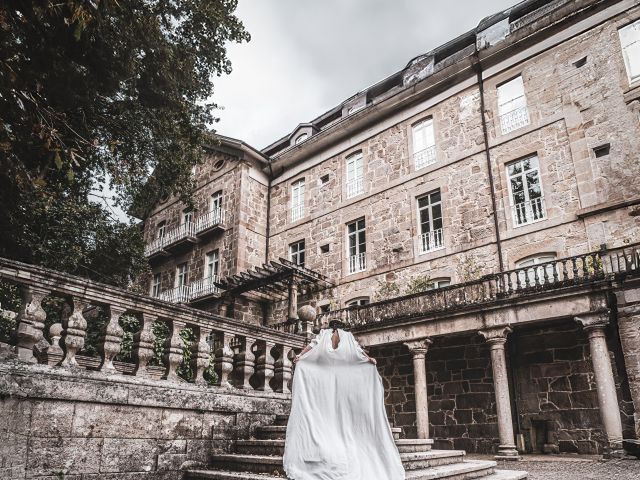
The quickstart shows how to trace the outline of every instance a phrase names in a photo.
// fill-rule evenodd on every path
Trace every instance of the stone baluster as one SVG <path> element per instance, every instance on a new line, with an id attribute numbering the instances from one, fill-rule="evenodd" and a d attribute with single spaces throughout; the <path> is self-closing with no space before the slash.
<path id="1" fill-rule="evenodd" d="M 22 289 L 22 305 L 17 318 L 17 349 L 18 359 L 25 362 L 36 363 L 37 360 L 33 353 L 33 348 L 36 343 L 44 338 L 43 331 L 46 314 L 41 304 L 44 297 L 51 293 L 47 290 L 30 286 L 24 286 Z"/>
<path id="2" fill-rule="evenodd" d="M 256 372 L 260 380 L 260 387 L 257 389 L 267 392 L 273 391 L 270 385 L 270 381 L 274 374 L 274 359 L 271 353 L 271 349 L 276 345 L 272 342 L 268 341 L 264 341 L 263 344 L 264 347 L 257 360 L 257 365 Z"/>
<path id="3" fill-rule="evenodd" d="M 624 452 L 622 448 L 622 425 L 614 377 L 609 352 L 606 341 L 605 329 L 609 323 L 609 309 L 605 309 L 601 311 L 582 315 L 574 318 L 582 326 L 589 338 L 590 350 L 598 396 L 598 401 L 601 418 L 608 441 L 608 456 L 621 456 Z"/>
<path id="4" fill-rule="evenodd" d="M 183 348 L 184 344 L 180 335 L 181 330 L 185 327 L 185 323 L 174 320 L 171 323 L 171 331 L 165 340 L 163 352 L 163 361 L 165 365 L 165 371 L 162 377 L 163 379 L 176 382 L 181 381 L 180 377 L 177 374 L 177 370 L 183 359 Z"/>
<path id="5" fill-rule="evenodd" d="M 283 345 L 279 346 L 280 356 L 274 365 L 274 376 L 277 387 L 276 388 L 276 392 L 286 393 L 290 393 L 289 382 L 292 377 L 292 363 L 290 357 L 292 347 Z"/>
<path id="6" fill-rule="evenodd" d="M 428 401 L 425 359 L 428 347 L 432 342 L 429 338 L 425 338 L 403 343 L 408 347 L 413 360 L 415 391 L 416 411 L 417 438 L 421 439 L 425 439 L 429 438 Z"/>
<path id="7" fill-rule="evenodd" d="M 208 382 L 204 377 L 204 373 L 209 366 L 211 349 L 207 340 L 211 332 L 211 329 L 203 326 L 194 326 L 197 337 L 197 341 L 194 341 L 190 348 L 192 353 L 190 363 L 193 374 L 193 379 L 196 384 L 205 384 Z"/>
<path id="8" fill-rule="evenodd" d="M 254 388 L 250 384 L 250 377 L 254 374 L 255 370 L 256 359 L 252 349 L 257 339 L 246 336 L 244 340 L 243 348 L 238 355 L 236 365 L 236 371 L 237 387 L 243 389 L 250 389 Z"/>
<path id="9" fill-rule="evenodd" d="M 119 323 L 119 319 L 124 313 L 126 309 L 115 305 L 111 305 L 106 308 L 106 313 L 109 317 L 108 322 L 103 326 L 99 349 L 102 359 L 100 367 L 100 371 L 107 373 L 117 372 L 113 364 L 113 360 L 120 351 L 122 339 L 124 335 L 124 331 Z"/>
<path id="10" fill-rule="evenodd" d="M 514 440 L 514 435 L 510 396 L 507 372 L 505 348 L 505 344 L 507 340 L 507 335 L 512 331 L 510 327 L 505 326 L 484 330 L 479 332 L 486 340 L 490 348 L 498 423 L 499 437 L 500 442 L 496 459 L 507 460 L 518 460 L 519 457 Z"/>
<path id="11" fill-rule="evenodd" d="M 60 345 L 61 336 L 64 329 L 61 323 L 54 323 L 49 329 L 49 335 L 51 339 L 51 343 L 48 348 L 44 352 L 42 362 L 51 366 L 58 365 L 64 356 L 64 352 Z"/>
<path id="12" fill-rule="evenodd" d="M 86 334 L 87 322 L 83 315 L 83 311 L 89 303 L 78 297 L 72 297 L 72 303 L 73 311 L 63 321 L 63 325 L 64 329 L 61 340 L 63 349 L 66 354 L 60 363 L 61 366 L 79 368 L 75 355 L 83 348 Z"/>
<path id="13" fill-rule="evenodd" d="M 133 356 L 136 366 L 133 374 L 137 376 L 147 377 L 150 375 L 147 367 L 148 363 L 153 357 L 153 344 L 155 337 L 152 331 L 152 326 L 158 317 L 147 313 L 140 314 L 140 330 L 133 336 Z"/>
<path id="14" fill-rule="evenodd" d="M 231 340 L 233 339 L 233 335 L 225 332 L 220 332 L 220 347 L 215 352 L 215 358 L 214 367 L 218 377 L 218 385 L 227 388 L 233 387 L 229 381 L 229 376 L 233 369 L 233 359 L 234 353 L 230 346 Z"/>

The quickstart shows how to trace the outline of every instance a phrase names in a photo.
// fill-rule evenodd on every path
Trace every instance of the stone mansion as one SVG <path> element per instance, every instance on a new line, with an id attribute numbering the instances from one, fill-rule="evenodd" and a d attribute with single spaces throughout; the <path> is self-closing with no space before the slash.
<path id="1" fill-rule="evenodd" d="M 175 377 L 178 328 L 193 321 L 199 325 L 201 343 L 192 348 L 198 359 L 207 359 L 205 336 L 219 328 L 215 361 L 222 385 L 273 392 L 269 407 L 285 414 L 293 351 L 299 351 L 316 330 L 340 319 L 378 362 L 389 420 L 408 439 L 424 440 L 436 448 L 495 454 L 499 458 L 516 459 L 523 453 L 637 454 L 640 437 L 640 141 L 640 3 L 633 0 L 528 0 L 483 20 L 476 28 L 408 62 L 407 66 L 259 150 L 240 140 L 216 134 L 194 172 L 194 209 L 173 198 L 162 198 L 143 219 L 146 256 L 151 266 L 147 299 L 133 299 L 120 308 L 141 312 L 143 323 L 134 345 L 138 352 L 133 372 L 145 371 L 150 341 L 147 317 L 173 319 L 173 338 L 166 345 L 167 378 Z M 15 275 L 21 267 L 0 265 L 0 275 L 42 289 L 34 283 L 39 274 Z M 19 336 L 24 355 L 31 356 L 32 321 Z M 203 364 L 192 361 L 200 381 Z"/>
<path id="2" fill-rule="evenodd" d="M 430 434 L 438 445 L 483 452 L 499 449 L 514 455 L 518 434 L 524 451 L 602 452 L 613 437 L 636 438 L 640 430 L 640 319 L 622 306 L 628 299 L 623 293 L 587 288 L 570 295 L 564 290 L 540 292 L 517 306 L 484 308 L 472 314 L 440 312 L 435 316 L 427 309 L 406 319 L 401 304 L 384 327 L 375 323 L 375 309 L 394 309 L 392 299 L 422 285 L 431 296 L 485 276 L 520 269 L 513 282 L 550 286 L 562 259 L 634 245 L 640 238 L 634 210 L 640 203 L 640 161 L 640 6 L 630 1 L 557 1 L 529 1 L 483 20 L 477 28 L 411 60 L 405 68 L 355 95 L 259 151 L 241 141 L 221 136 L 207 148 L 208 154 L 194 172 L 196 209 L 190 210 L 174 199 L 163 199 L 144 220 L 144 233 L 153 273 L 148 286 L 150 295 L 219 313 L 248 323 L 268 325 L 284 323 L 296 306 L 285 308 L 290 289 L 297 289 L 294 304 L 315 306 L 323 320 L 364 318 L 353 329 L 376 357 L 388 391 L 387 403 L 390 419 L 410 436 Z M 288 287 L 281 298 L 262 265 L 283 259 L 319 275 L 326 282 L 323 288 Z M 611 358 L 605 354 L 610 407 L 616 409 L 611 432 L 598 398 L 600 380 L 591 362 L 593 342 L 606 340 Z M 414 379 L 412 356 L 426 357 L 426 378 Z M 424 418 L 416 420 L 418 386 L 426 390 Z M 505 374 L 504 385 L 495 384 L 496 367 Z M 248 281 L 261 288 L 244 289 Z"/>

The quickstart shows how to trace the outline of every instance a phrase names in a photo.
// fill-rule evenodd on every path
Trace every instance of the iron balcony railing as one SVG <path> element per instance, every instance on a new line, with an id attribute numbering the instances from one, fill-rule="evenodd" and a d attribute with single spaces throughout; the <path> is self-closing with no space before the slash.
<path id="1" fill-rule="evenodd" d="M 426 147 L 426 148 L 416 152 L 414 152 L 413 156 L 415 168 L 417 170 L 423 168 L 436 162 L 436 149 L 435 145 Z"/>
<path id="2" fill-rule="evenodd" d="M 501 130 L 502 134 L 506 134 L 521 128 L 529 124 L 529 119 L 528 110 L 527 106 L 523 106 L 515 109 L 509 112 L 503 113 L 500 117 Z"/>
<path id="3" fill-rule="evenodd" d="M 216 274 L 212 276 L 200 279 L 191 284 L 191 289 L 190 298 L 191 300 L 202 297 L 219 293 L 219 288 L 215 285 L 219 282 L 219 278 Z"/>
<path id="4" fill-rule="evenodd" d="M 421 253 L 424 253 L 444 248 L 444 242 L 443 229 L 441 228 L 436 230 L 424 233 L 420 235 L 420 245 Z"/>
<path id="5" fill-rule="evenodd" d="M 358 177 L 348 181 L 346 185 L 347 194 L 347 198 L 351 198 L 364 192 L 364 184 L 363 177 Z"/>
<path id="6" fill-rule="evenodd" d="M 304 214 L 304 204 L 300 204 L 296 205 L 291 206 L 291 221 L 293 222 L 303 218 Z"/>
<path id="7" fill-rule="evenodd" d="M 161 292 L 158 298 L 161 300 L 173 303 L 185 303 L 189 302 L 191 295 L 191 289 L 189 285 L 182 286 L 176 287 L 175 288 Z"/>
<path id="8" fill-rule="evenodd" d="M 513 205 L 513 218 L 515 227 L 528 224 L 543 220 L 546 218 L 545 211 L 544 197 L 543 196 L 524 202 Z"/>
<path id="9" fill-rule="evenodd" d="M 366 270 L 366 253 L 364 252 L 349 257 L 349 273 L 351 274 L 361 272 Z"/>
<path id="10" fill-rule="evenodd" d="M 478 280 L 448 286 L 360 306 L 356 306 L 320 313 L 316 321 L 317 325 L 322 326 L 328 325 L 331 320 L 339 320 L 350 326 L 357 326 L 415 318 L 486 305 L 500 300 L 582 285 L 587 285 L 619 276 L 640 273 L 640 243 L 635 245 L 608 251 L 599 251 L 556 260 L 520 268 L 500 273 L 487 275 Z"/>
<path id="11" fill-rule="evenodd" d="M 224 225 L 225 219 L 225 209 L 218 208 L 210 211 L 205 214 L 198 216 L 195 220 L 184 223 L 175 228 L 166 231 L 162 236 L 155 239 L 148 243 L 145 247 L 145 256 L 151 256 L 162 251 L 171 245 L 189 237 L 193 237 L 202 232 L 218 225 Z"/>

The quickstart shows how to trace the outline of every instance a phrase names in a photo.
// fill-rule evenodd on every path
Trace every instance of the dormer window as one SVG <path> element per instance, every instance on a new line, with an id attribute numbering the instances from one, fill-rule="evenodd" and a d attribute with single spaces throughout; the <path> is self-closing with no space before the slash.
<path id="1" fill-rule="evenodd" d="M 308 133 L 302 133 L 302 134 L 298 136 L 295 140 L 295 144 L 297 145 L 307 140 L 308 136 L 309 136 Z"/>

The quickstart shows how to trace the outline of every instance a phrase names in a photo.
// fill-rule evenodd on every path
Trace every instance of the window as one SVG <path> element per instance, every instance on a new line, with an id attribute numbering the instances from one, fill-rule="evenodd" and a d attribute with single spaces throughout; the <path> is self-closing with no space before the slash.
<path id="1" fill-rule="evenodd" d="M 211 200 L 211 211 L 220 211 L 222 207 L 222 191 L 217 191 L 212 195 Z"/>
<path id="2" fill-rule="evenodd" d="M 351 198 L 364 192 L 363 171 L 363 163 L 362 152 L 358 152 L 346 158 L 346 184 L 347 198 Z"/>
<path id="3" fill-rule="evenodd" d="M 191 224 L 193 221 L 193 211 L 188 209 L 183 211 L 182 216 L 182 223 L 185 224 Z"/>
<path id="4" fill-rule="evenodd" d="M 418 216 L 420 224 L 420 248 L 422 253 L 444 248 L 443 233 L 443 221 L 442 214 L 441 195 L 439 190 L 433 192 L 418 198 Z"/>
<path id="5" fill-rule="evenodd" d="M 187 286 L 187 278 L 188 272 L 187 263 L 183 263 L 179 265 L 178 264 L 175 284 L 176 288 L 181 288 Z"/>
<path id="6" fill-rule="evenodd" d="M 304 179 L 300 179 L 292 184 L 291 201 L 291 220 L 292 222 L 296 221 L 300 219 L 304 216 L 304 196 L 305 184 Z"/>
<path id="7" fill-rule="evenodd" d="M 520 284 L 520 288 L 524 288 L 530 286 L 540 285 L 554 281 L 554 276 L 555 268 L 554 264 L 550 264 L 545 267 L 539 267 L 535 268 L 534 266 L 555 260 L 556 257 L 555 253 L 545 253 L 523 259 L 515 263 L 517 269 L 521 268 L 524 269 L 518 272 L 518 280 Z"/>
<path id="8" fill-rule="evenodd" d="M 429 288 L 429 290 L 441 288 L 445 287 L 450 285 L 450 278 L 441 278 L 439 279 L 435 279 L 431 281 L 431 285 Z"/>
<path id="9" fill-rule="evenodd" d="M 544 199 L 540 180 L 538 159 L 535 155 L 507 165 L 507 170 L 514 226 L 519 226 L 545 219 L 545 212 Z"/>
<path id="10" fill-rule="evenodd" d="M 354 299 L 353 299 L 347 302 L 346 303 L 346 307 L 350 307 L 361 306 L 366 305 L 370 303 L 369 297 L 362 297 Z"/>
<path id="11" fill-rule="evenodd" d="M 203 278 L 210 279 L 214 279 L 218 277 L 219 267 L 219 252 L 216 248 L 216 250 L 210 252 L 206 254 L 205 277 Z"/>
<path id="12" fill-rule="evenodd" d="M 366 270 L 366 247 L 365 224 L 364 217 L 347 225 L 348 235 L 348 249 L 349 273 L 351 274 Z"/>
<path id="13" fill-rule="evenodd" d="M 157 232 L 157 238 L 160 239 L 164 238 L 166 234 L 166 221 L 162 221 L 158 223 Z"/>
<path id="14" fill-rule="evenodd" d="M 325 244 L 320 246 L 320 252 L 323 253 L 329 253 L 330 249 L 330 245 L 329 244 Z"/>
<path id="15" fill-rule="evenodd" d="M 330 176 L 329 178 L 329 174 L 326 174 L 322 176 L 321 175 L 320 180 L 321 184 L 325 184 L 329 182 Z"/>
<path id="16" fill-rule="evenodd" d="M 635 22 L 620 29 L 619 34 L 622 50 L 624 60 L 630 84 L 640 79 L 640 20 Z"/>
<path id="17" fill-rule="evenodd" d="M 429 118 L 414 125 L 412 129 L 413 147 L 413 158 L 416 171 L 417 170 L 432 164 L 436 161 L 435 139 L 432 119 Z"/>
<path id="18" fill-rule="evenodd" d="M 306 133 L 304 133 L 300 135 L 295 139 L 295 144 L 297 145 L 303 142 L 308 138 L 308 134 Z"/>
<path id="19" fill-rule="evenodd" d="M 593 150 L 596 158 L 599 158 L 603 156 L 609 155 L 610 151 L 610 144 L 608 143 L 594 148 Z"/>
<path id="20" fill-rule="evenodd" d="M 153 275 L 151 291 L 151 296 L 154 297 L 158 297 L 160 296 L 161 288 L 161 274 L 159 273 Z"/>
<path id="21" fill-rule="evenodd" d="M 322 304 L 324 305 L 319 305 L 320 313 L 326 313 L 330 311 L 330 304 Z"/>
<path id="22" fill-rule="evenodd" d="M 305 242 L 306 241 L 302 240 L 291 244 L 290 243 L 289 250 L 290 261 L 296 264 L 296 265 L 304 267 L 305 263 Z"/>
<path id="23" fill-rule="evenodd" d="M 499 86 L 497 90 L 498 96 L 498 109 L 502 135 L 523 127 L 529 124 L 529 119 L 527 105 L 522 77 L 519 76 Z"/>

